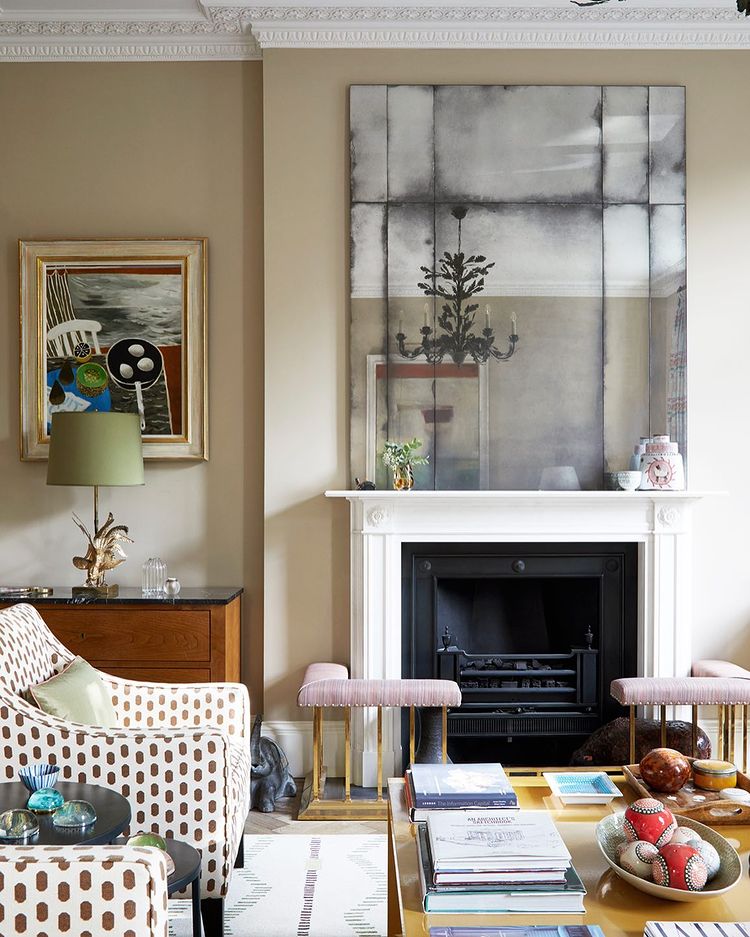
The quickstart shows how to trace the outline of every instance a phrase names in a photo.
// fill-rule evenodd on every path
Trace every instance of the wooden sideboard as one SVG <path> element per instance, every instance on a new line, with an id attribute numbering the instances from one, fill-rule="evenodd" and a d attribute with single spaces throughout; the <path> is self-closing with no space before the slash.
<path id="1" fill-rule="evenodd" d="M 84 658 L 98 669 L 129 679 L 167 683 L 238 682 L 240 677 L 241 595 L 243 590 L 239 588 L 183 589 L 175 599 L 144 597 L 140 589 L 122 588 L 118 597 L 82 601 L 72 597 L 70 589 L 55 587 L 51 596 L 1 602 L 0 609 L 21 601 L 34 605 L 57 638 L 74 653 Z"/>

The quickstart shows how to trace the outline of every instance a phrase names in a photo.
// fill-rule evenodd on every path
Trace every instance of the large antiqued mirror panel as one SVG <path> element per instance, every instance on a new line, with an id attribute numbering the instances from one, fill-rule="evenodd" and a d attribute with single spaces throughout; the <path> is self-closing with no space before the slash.
<path id="1" fill-rule="evenodd" d="M 415 467 L 417 487 L 444 489 L 537 489 L 546 466 L 573 465 L 584 489 L 601 489 L 604 473 L 626 468 L 638 437 L 667 432 L 686 455 L 685 93 L 681 87 L 411 86 L 353 86 L 350 91 L 351 184 L 351 473 L 389 486 L 379 455 L 386 440 L 423 439 L 429 465 Z"/>

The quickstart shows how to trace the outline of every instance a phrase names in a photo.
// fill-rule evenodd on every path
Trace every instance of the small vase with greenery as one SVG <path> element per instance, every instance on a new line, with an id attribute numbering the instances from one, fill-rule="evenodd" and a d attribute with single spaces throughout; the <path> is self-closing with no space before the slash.
<path id="1" fill-rule="evenodd" d="M 428 464 L 428 456 L 422 456 L 413 454 L 422 446 L 422 441 L 416 438 L 404 443 L 386 441 L 382 455 L 383 463 L 392 470 L 393 478 L 393 489 L 398 490 L 411 490 L 414 484 L 413 465 Z"/>

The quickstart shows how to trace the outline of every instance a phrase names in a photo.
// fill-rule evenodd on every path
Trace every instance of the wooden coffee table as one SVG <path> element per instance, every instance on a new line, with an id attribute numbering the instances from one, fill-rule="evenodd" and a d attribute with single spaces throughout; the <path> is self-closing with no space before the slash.
<path id="1" fill-rule="evenodd" d="M 594 832 L 597 822 L 609 813 L 622 811 L 636 797 L 623 779 L 613 778 L 623 792 L 623 798 L 614 800 L 610 806 L 561 806 L 541 777 L 512 778 L 519 797 L 519 805 L 525 809 L 548 809 L 571 853 L 574 864 L 587 890 L 585 915 L 465 915 L 425 914 L 422 909 L 414 834 L 406 811 L 403 779 L 389 779 L 388 937 L 426 937 L 430 926 L 472 926 L 538 924 L 597 924 L 608 937 L 641 937 L 646 920 L 735 922 L 750 921 L 750 877 L 747 872 L 750 843 L 750 826 L 723 826 L 718 829 L 735 847 L 741 855 L 743 874 L 740 883 L 725 896 L 710 900 L 684 903 L 657 899 L 634 889 L 609 869 L 598 847 Z"/>

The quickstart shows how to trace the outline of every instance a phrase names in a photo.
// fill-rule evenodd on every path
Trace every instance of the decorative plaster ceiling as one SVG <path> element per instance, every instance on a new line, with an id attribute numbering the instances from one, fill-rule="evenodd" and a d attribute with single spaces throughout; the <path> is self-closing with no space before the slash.
<path id="1" fill-rule="evenodd" d="M 46 0 L 0 0 L 0 61 L 246 60 L 260 58 L 263 48 L 553 48 L 750 49 L 750 20 L 738 12 L 735 0 L 510 0 L 476 0 L 470 5 L 458 6 L 436 0 L 380 0 L 376 6 L 359 3 L 320 5 L 312 0 L 297 0 L 294 6 L 273 2 L 260 6 L 257 0 L 236 0 L 231 4 L 215 0 Z"/>

